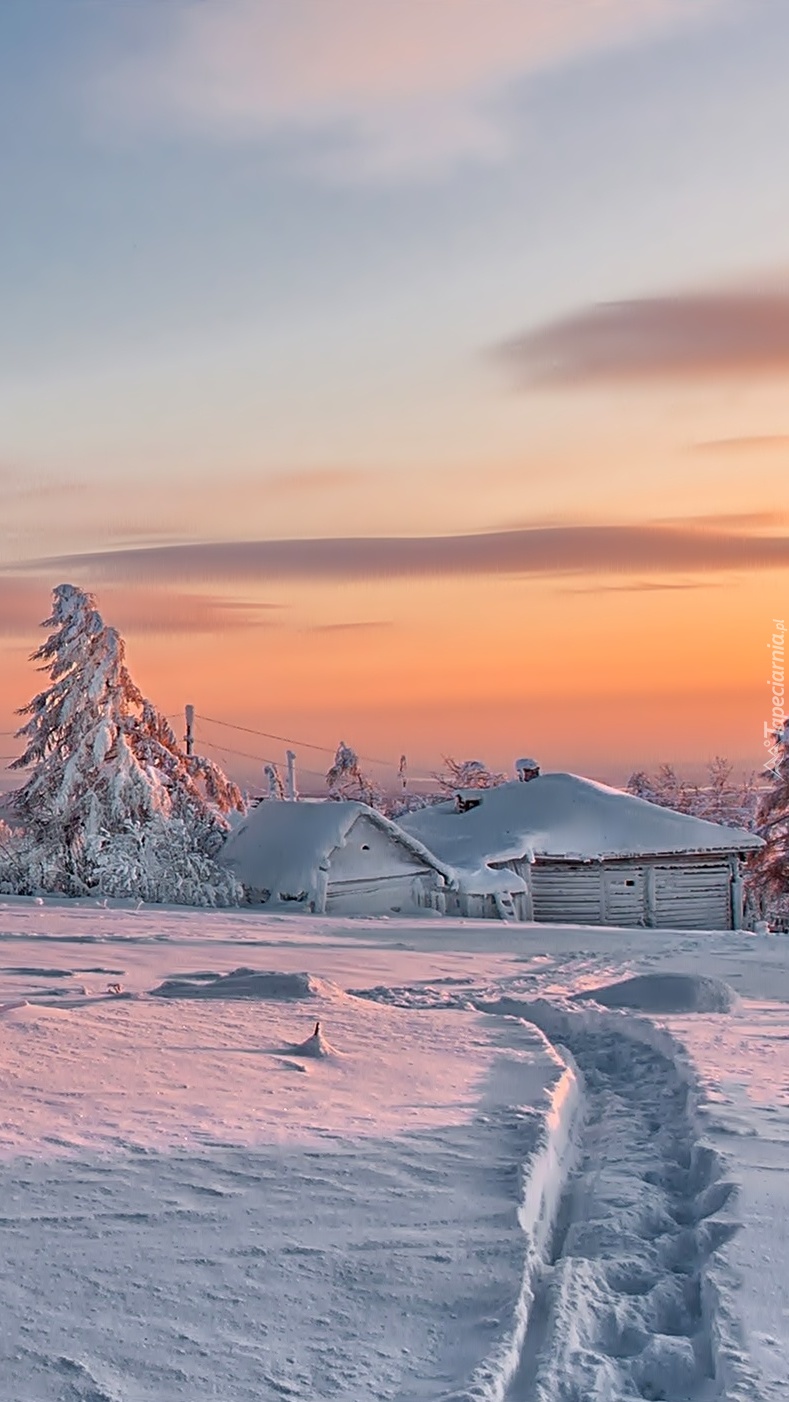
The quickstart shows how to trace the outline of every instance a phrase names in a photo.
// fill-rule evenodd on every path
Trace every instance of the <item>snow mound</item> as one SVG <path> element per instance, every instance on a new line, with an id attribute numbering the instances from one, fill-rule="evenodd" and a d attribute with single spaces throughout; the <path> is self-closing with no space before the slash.
<path id="1" fill-rule="evenodd" d="M 729 1012 L 737 1005 L 737 996 L 732 988 L 722 980 L 705 976 L 677 973 L 654 973 L 633 977 L 574 995 L 573 1001 L 593 1001 L 607 1008 L 623 1008 L 658 1014 L 715 1013 Z"/>
<path id="2" fill-rule="evenodd" d="M 339 1054 L 323 1035 L 319 1020 L 315 1025 L 314 1033 L 303 1042 L 292 1046 L 287 1049 L 291 1055 L 321 1059 L 331 1057 Z"/>
<path id="3" fill-rule="evenodd" d="M 0 1019 L 6 1023 L 35 1023 L 42 1020 L 63 1018 L 70 1016 L 68 1010 L 39 1004 L 33 1004 L 25 1000 L 17 1000 L 0 1005 Z"/>
<path id="4" fill-rule="evenodd" d="M 253 999 L 279 1001 L 308 999 L 338 995 L 342 991 L 330 982 L 317 979 L 305 972 L 262 971 L 241 967 L 227 974 L 189 976 L 179 979 L 168 979 L 152 991 L 153 996 L 172 998 L 205 999 Z"/>

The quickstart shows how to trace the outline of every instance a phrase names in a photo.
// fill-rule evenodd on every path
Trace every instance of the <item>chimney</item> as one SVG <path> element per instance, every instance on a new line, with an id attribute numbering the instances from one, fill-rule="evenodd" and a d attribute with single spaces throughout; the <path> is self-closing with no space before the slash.
<path id="1" fill-rule="evenodd" d="M 515 768 L 518 780 L 523 782 L 527 782 L 539 776 L 540 772 L 540 767 L 538 761 L 531 757 L 523 757 L 515 760 Z"/>

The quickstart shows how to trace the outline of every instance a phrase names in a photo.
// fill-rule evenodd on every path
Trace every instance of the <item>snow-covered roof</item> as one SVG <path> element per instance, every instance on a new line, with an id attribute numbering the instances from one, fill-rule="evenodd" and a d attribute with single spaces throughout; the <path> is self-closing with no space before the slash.
<path id="1" fill-rule="evenodd" d="M 670 810 L 597 782 L 567 773 L 543 774 L 526 783 L 516 781 L 486 790 L 463 791 L 463 797 L 481 801 L 467 812 L 458 812 L 453 802 L 446 802 L 407 814 L 399 820 L 403 827 L 463 874 L 468 888 L 470 874 L 482 875 L 487 864 L 521 858 L 548 857 L 592 861 L 610 858 L 737 852 L 762 846 L 759 838 L 741 829 L 726 827 Z"/>
<path id="2" fill-rule="evenodd" d="M 249 812 L 242 823 L 228 837 L 218 859 L 232 869 L 242 884 L 252 889 L 270 891 L 273 899 L 306 897 L 310 901 L 318 896 L 322 885 L 320 873 L 326 871 L 331 853 L 344 845 L 347 835 L 359 816 L 363 815 L 425 865 L 437 870 L 451 887 L 456 884 L 454 873 L 412 834 L 407 833 L 377 811 L 360 802 L 352 801 L 295 802 L 266 800 Z"/>

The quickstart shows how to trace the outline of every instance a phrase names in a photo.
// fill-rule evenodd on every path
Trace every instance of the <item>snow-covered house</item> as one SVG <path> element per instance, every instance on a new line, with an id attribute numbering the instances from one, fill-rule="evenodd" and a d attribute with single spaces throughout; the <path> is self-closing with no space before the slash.
<path id="1" fill-rule="evenodd" d="M 400 825 L 457 871 L 460 889 L 447 897 L 447 910 L 474 917 L 505 917 L 549 922 L 714 929 L 739 928 L 742 922 L 741 858 L 763 843 L 752 833 L 681 814 L 601 784 L 570 774 L 556 772 L 486 790 L 464 791 L 457 802 L 447 802 L 403 816 Z"/>
<path id="2" fill-rule="evenodd" d="M 445 892 L 455 884 L 454 874 L 416 839 L 376 811 L 356 801 L 286 802 L 267 800 L 255 807 L 227 838 L 220 857 L 243 884 L 252 903 L 293 903 L 291 908 L 348 915 L 373 915 L 429 909 L 444 910 Z"/>

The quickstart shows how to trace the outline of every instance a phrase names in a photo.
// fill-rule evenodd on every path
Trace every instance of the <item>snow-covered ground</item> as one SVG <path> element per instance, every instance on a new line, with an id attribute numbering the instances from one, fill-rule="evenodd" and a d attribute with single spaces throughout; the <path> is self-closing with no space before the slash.
<path id="1" fill-rule="evenodd" d="M 789 1396 L 789 938 L 527 926 L 434 919 L 357 921 L 5 899 L 0 905 L 0 1227 L 0 1396 L 20 1402 L 265 1402 L 269 1399 L 516 1402 L 771 1401 Z"/>

